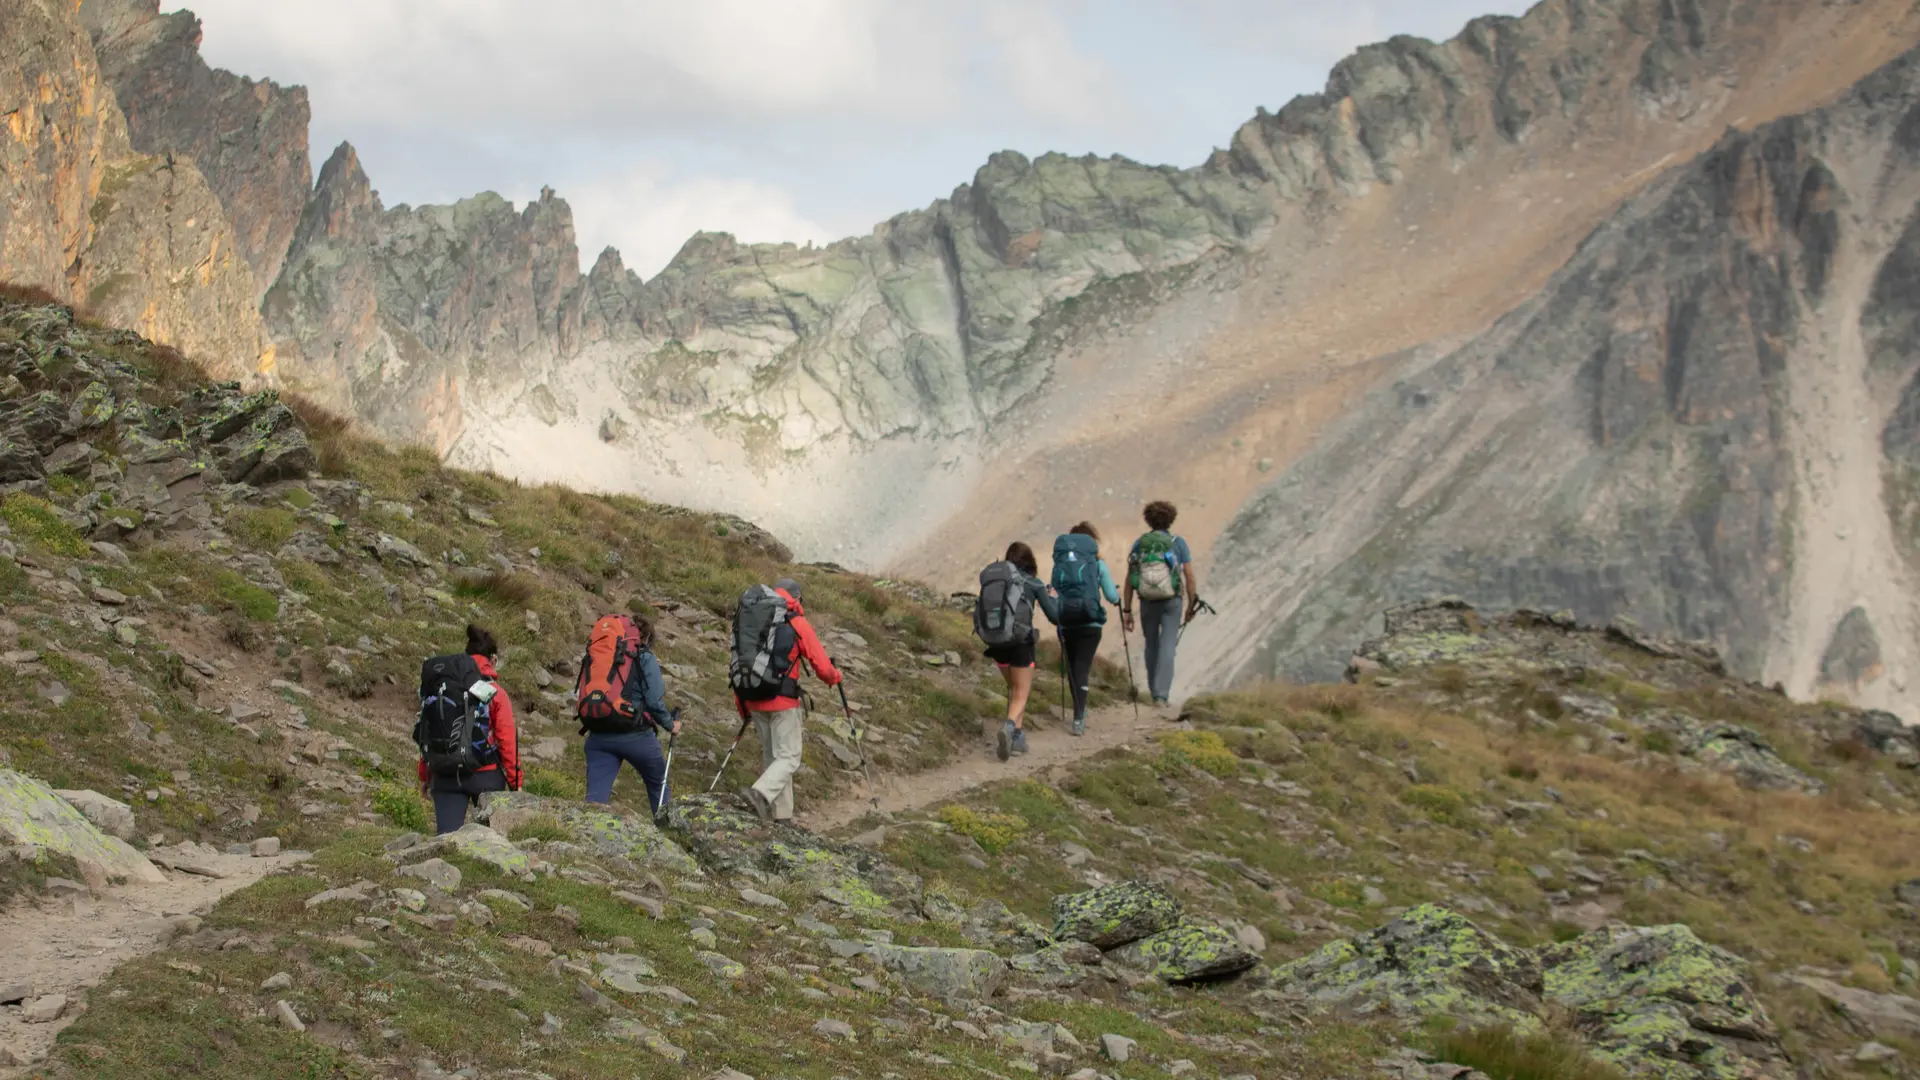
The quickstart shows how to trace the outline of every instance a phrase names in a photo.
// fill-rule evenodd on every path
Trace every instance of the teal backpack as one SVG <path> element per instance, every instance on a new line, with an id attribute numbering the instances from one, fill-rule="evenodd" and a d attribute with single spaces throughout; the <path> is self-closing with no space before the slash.
<path id="1" fill-rule="evenodd" d="M 1097 543 L 1091 536 L 1069 533 L 1058 537 L 1054 545 L 1051 584 L 1060 599 L 1061 626 L 1105 625 L 1106 614 L 1101 594 Z"/>

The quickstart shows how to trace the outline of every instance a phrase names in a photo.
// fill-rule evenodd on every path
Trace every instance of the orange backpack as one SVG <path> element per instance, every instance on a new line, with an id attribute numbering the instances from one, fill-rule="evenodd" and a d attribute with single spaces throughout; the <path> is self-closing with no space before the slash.
<path id="1" fill-rule="evenodd" d="M 644 691 L 641 685 L 642 672 L 637 663 L 641 647 L 638 627 L 628 615 L 605 615 L 595 623 L 580 668 L 576 690 L 576 714 L 583 732 L 615 734 L 642 730 L 652 722 L 644 713 Z"/>

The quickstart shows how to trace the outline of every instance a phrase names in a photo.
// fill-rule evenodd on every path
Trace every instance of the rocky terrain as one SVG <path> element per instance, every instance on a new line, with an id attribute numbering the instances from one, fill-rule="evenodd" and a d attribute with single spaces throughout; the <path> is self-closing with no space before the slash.
<path id="1" fill-rule="evenodd" d="M 1394 385 L 1371 396 L 1240 514 L 1217 549 L 1222 620 L 1196 631 L 1213 666 L 1202 682 L 1261 674 L 1326 675 L 1380 609 L 1408 597 L 1455 592 L 1490 605 L 1552 604 L 1594 619 L 1623 615 L 1680 636 L 1722 643 L 1733 668 L 1804 697 L 1835 696 L 1910 712 L 1915 668 L 1913 456 L 1915 244 L 1920 241 L 1920 161 L 1910 134 L 1920 125 L 1920 54 L 1909 53 L 1824 110 L 1738 133 L 1628 202 L 1537 297 L 1461 348 L 1406 367 Z M 1272 596 L 1284 598 L 1276 625 L 1269 624 Z"/>

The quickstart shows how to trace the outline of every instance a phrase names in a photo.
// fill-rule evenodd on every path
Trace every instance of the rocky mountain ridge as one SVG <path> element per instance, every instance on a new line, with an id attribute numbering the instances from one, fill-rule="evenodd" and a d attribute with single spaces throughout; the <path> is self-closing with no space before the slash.
<path id="1" fill-rule="evenodd" d="M 1538 297 L 1459 350 L 1408 367 L 1245 509 L 1219 547 L 1223 620 L 1196 632 L 1216 666 L 1208 679 L 1337 671 L 1347 643 L 1379 609 L 1421 594 L 1455 593 L 1494 605 L 1550 604 L 1602 619 L 1617 615 L 1726 647 L 1733 668 L 1806 696 L 1835 695 L 1911 713 L 1917 590 L 1909 443 L 1916 390 L 1914 245 L 1920 236 L 1920 53 L 1908 53 L 1823 110 L 1726 137 L 1713 151 L 1628 202 Z M 1251 597 L 1285 596 L 1276 629 L 1261 632 Z"/>
<path id="2" fill-rule="evenodd" d="M 1522 18 L 1480 18 L 1446 44 L 1397 38 L 1342 61 L 1324 91 L 1255 117 L 1206 163 L 1184 171 L 1110 159 L 997 154 L 950 197 L 818 250 L 697 235 L 664 272 L 642 281 L 609 250 L 583 273 L 567 204 L 551 191 L 522 208 L 489 194 L 441 207 L 384 206 L 350 146 L 337 148 L 306 195 L 304 92 L 210 70 L 197 54 L 197 21 L 146 0 L 86 0 L 71 12 L 38 0 L 0 0 L 9 18 L 64 35 L 65 54 L 25 54 L 13 83 L 23 98 L 41 70 L 78 72 L 54 100 L 119 97 L 143 167 L 122 173 L 76 165 L 43 146 L 62 227 L 9 219 L 2 269 L 212 358 L 215 369 L 302 391 L 388 438 L 426 445 L 455 463 L 751 515 L 808 554 L 958 584 L 1012 535 L 1033 538 L 1081 517 L 1125 533 L 1142 498 L 1184 491 L 1182 529 L 1208 561 L 1214 537 L 1275 474 L 1327 466 L 1334 442 L 1393 419 L 1363 404 L 1368 394 L 1410 379 L 1529 303 L 1607 215 L 1719 138 L 1828 101 L 1920 39 L 1920 9 L 1908 0 L 1809 5 L 1778 0 L 1545 0 Z M 1846 591 L 1792 557 L 1752 506 L 1705 541 L 1622 528 L 1616 547 L 1647 554 L 1615 584 L 1592 584 L 1617 572 L 1541 547 L 1537 588 L 1556 591 L 1591 618 L 1629 610 L 1661 630 L 1716 636 L 1744 671 L 1890 703 L 1905 676 L 1831 679 L 1810 670 L 1885 669 L 1875 646 L 1907 618 L 1836 600 L 1782 601 L 1779 574 L 1806 573 L 1799 596 Z M 1314 606 L 1318 579 L 1259 565 L 1314 545 L 1228 549 L 1222 586 L 1241 596 L 1277 586 L 1287 605 Z M 1276 670 L 1242 647 L 1265 629 L 1240 625 L 1194 686 Z M 1709 451 L 1673 458 L 1696 490 L 1712 488 L 1716 458 Z M 1406 596 L 1420 559 L 1358 606 Z M 1638 361 L 1613 407 L 1638 416 Z M 1752 394 L 1728 383 L 1721 404 L 1761 416 Z M 1822 424 L 1797 439 L 1816 458 L 1837 426 Z M 1902 347 L 1898 319 L 1874 331 L 1882 353 Z M 1546 602 L 1517 586 L 1476 599 Z M 1747 318 L 1725 304 L 1700 316 L 1703 325 Z M 1440 592 L 1482 587 L 1470 566 Z M 172 216 L 166 244 L 155 243 L 155 207 Z M 1858 504 L 1861 471 L 1834 472 Z M 1888 573 L 1878 554 L 1847 582 Z M 1745 565 L 1772 576 L 1743 592 Z M 1323 674 L 1338 660 L 1327 646 L 1311 662 Z M 1780 495 L 1779 458 L 1761 485 Z"/>

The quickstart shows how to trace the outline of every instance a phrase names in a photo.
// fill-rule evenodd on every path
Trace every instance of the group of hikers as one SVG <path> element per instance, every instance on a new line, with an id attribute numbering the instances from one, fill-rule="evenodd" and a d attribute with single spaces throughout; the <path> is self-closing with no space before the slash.
<path id="1" fill-rule="evenodd" d="M 1170 530 L 1178 513 L 1171 504 L 1156 500 L 1143 509 L 1148 530 L 1130 548 L 1124 580 L 1117 584 L 1099 552 L 1100 536 L 1084 521 L 1056 540 L 1051 578 L 1043 581 L 1031 546 L 1017 541 L 981 573 L 973 627 L 1007 683 L 1007 711 L 994 743 L 999 760 L 1026 753 L 1025 713 L 1036 672 L 1039 634 L 1033 615 L 1036 608 L 1056 627 L 1073 706 L 1070 734 L 1085 734 L 1092 669 L 1111 605 L 1119 607 L 1124 635 L 1139 627 L 1144 639 L 1148 687 L 1155 706 L 1169 705 L 1179 631 L 1206 605 L 1200 600 L 1188 545 Z M 842 676 L 804 612 L 801 583 L 785 577 L 770 585 L 754 585 L 743 594 L 734 614 L 729 678 L 741 726 L 719 769 L 722 774 L 749 726 L 757 728 L 763 766 L 757 779 L 739 792 L 742 803 L 764 822 L 788 822 L 794 815 L 794 776 L 801 766 L 804 708 L 800 677 L 808 672 L 839 692 L 851 723 Z M 438 833 L 461 829 L 469 811 L 494 793 L 521 790 L 523 772 L 513 705 L 494 667 L 500 648 L 490 632 L 469 624 L 465 651 L 424 661 L 414 741 L 421 752 L 417 769 L 422 793 L 431 799 Z M 651 621 L 640 614 L 612 614 L 595 621 L 577 674 L 573 711 L 584 739 L 587 803 L 608 804 L 623 762 L 642 778 L 656 821 L 666 821 L 674 740 L 682 729 L 679 709 L 669 709 Z"/>

